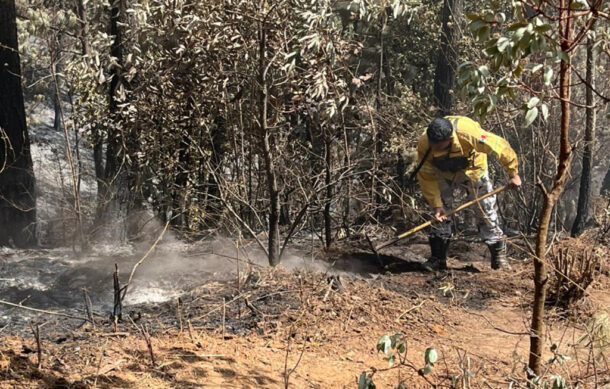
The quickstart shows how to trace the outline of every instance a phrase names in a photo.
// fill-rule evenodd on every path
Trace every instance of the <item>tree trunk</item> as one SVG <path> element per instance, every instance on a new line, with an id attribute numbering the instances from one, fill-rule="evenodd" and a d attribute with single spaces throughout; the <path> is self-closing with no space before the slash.
<path id="1" fill-rule="evenodd" d="M 541 212 L 536 242 L 536 256 L 534 260 L 534 297 L 531 328 L 529 361 L 528 365 L 533 375 L 540 376 L 541 371 L 542 351 L 544 340 L 544 309 L 546 297 L 548 277 L 545 264 L 549 226 L 554 207 L 564 188 L 566 180 L 569 174 L 572 153 L 569 136 L 571 92 L 571 65 L 562 59 L 560 66 L 560 82 L 559 95 L 561 103 L 560 140 L 560 150 L 557 165 L 557 173 L 551 191 L 547 192 L 541 184 L 539 184 L 544 194 L 544 200 L 543 207 Z M 568 52 L 572 38 L 571 10 L 566 5 L 567 0 L 560 0 L 560 12 L 559 34 L 561 41 L 561 47 L 564 52 Z"/>
<path id="2" fill-rule="evenodd" d="M 324 224 L 326 249 L 330 248 L 333 240 L 332 237 L 332 231 L 331 204 L 333 196 L 333 186 L 331 185 L 332 175 L 331 173 L 332 169 L 332 137 L 324 131 L 325 147 L 325 176 L 326 196 L 324 210 Z"/>
<path id="3" fill-rule="evenodd" d="M 0 128 L 2 130 L 0 142 L 0 246 L 13 244 L 19 247 L 36 245 L 36 205 L 35 182 L 33 167 L 30 151 L 30 144 L 27 130 L 21 78 L 20 60 L 18 46 L 15 4 L 14 0 L 1 0 L 0 5 Z"/>
<path id="4" fill-rule="evenodd" d="M 93 141 L 93 155 L 96 178 L 97 186 L 97 198 L 98 204 L 102 204 L 104 200 L 105 184 L 104 185 L 105 167 L 103 153 L 103 147 L 104 137 L 100 130 L 95 123 L 92 123 L 93 127 L 91 130 Z M 80 27 L 78 37 L 81 43 L 81 52 L 83 56 L 90 57 L 90 46 L 88 40 L 88 35 L 89 27 L 87 10 L 83 0 L 78 0 L 76 3 L 76 10 Z"/>
<path id="5" fill-rule="evenodd" d="M 127 217 L 129 209 L 130 195 L 130 184 L 129 169 L 126 159 L 126 152 L 123 145 L 128 143 L 127 136 L 121 127 L 123 123 L 119 108 L 118 93 L 120 89 L 127 87 L 122 75 L 123 61 L 123 48 L 124 40 L 122 27 L 125 22 L 125 8 L 124 0 L 115 0 L 111 2 L 110 15 L 110 32 L 114 38 L 111 47 L 111 55 L 117 60 L 117 65 L 111 67 L 110 72 L 112 76 L 109 91 L 109 122 L 106 155 L 106 162 L 104 173 L 102 203 L 98 205 L 98 222 L 101 226 L 102 237 L 112 242 L 123 243 L 127 240 Z"/>
<path id="6" fill-rule="evenodd" d="M 605 192 L 606 191 L 610 192 L 610 169 L 609 169 L 606 174 L 602 183 L 601 190 L 601 192 Z"/>
<path id="7" fill-rule="evenodd" d="M 383 186 L 378 173 L 379 159 L 383 152 L 383 140 L 381 132 L 374 122 L 374 118 L 371 114 L 371 121 L 374 129 L 373 138 L 374 146 L 372 176 L 373 181 L 372 190 L 372 198 L 375 218 L 379 220 L 380 213 L 383 200 L 381 194 L 383 190 Z M 381 16 L 382 17 L 379 33 L 379 60 L 377 70 L 377 78 L 375 98 L 375 111 L 378 112 L 381 108 L 382 76 L 388 77 L 387 73 L 384 76 L 385 50 L 384 30 L 386 29 L 388 17 L 386 10 Z"/>
<path id="8" fill-rule="evenodd" d="M 457 43 L 460 37 L 460 30 L 458 26 L 458 17 L 461 13 L 463 0 L 444 0 L 442 15 L 442 26 L 441 43 L 435 72 L 434 85 L 434 96 L 439 108 L 441 117 L 450 114 L 453 100 L 450 92 L 454 86 L 455 80 L 455 71 L 457 63 Z"/>
<path id="9" fill-rule="evenodd" d="M 596 120 L 595 101 L 593 93 L 595 86 L 595 53 L 593 47 L 594 41 L 590 37 L 587 43 L 586 76 L 586 115 L 585 142 L 582 165 L 582 172 L 580 181 L 579 196 L 576 217 L 571 232 L 571 236 L 578 236 L 584 231 L 589 215 L 589 208 L 591 193 L 592 155 L 595 144 L 595 134 Z"/>
<path id="10" fill-rule="evenodd" d="M 270 266 L 277 266 L 280 262 L 280 235 L 279 230 L 280 208 L 280 195 L 277 180 L 277 174 L 275 170 L 273 152 L 273 137 L 268 126 L 268 98 L 266 44 L 266 27 L 264 19 L 259 22 L 259 72 L 258 76 L 259 80 L 259 123 L 262 140 L 263 157 L 265 162 L 265 171 L 266 175 L 270 201 L 268 226 L 269 230 L 268 239 L 268 258 Z"/>

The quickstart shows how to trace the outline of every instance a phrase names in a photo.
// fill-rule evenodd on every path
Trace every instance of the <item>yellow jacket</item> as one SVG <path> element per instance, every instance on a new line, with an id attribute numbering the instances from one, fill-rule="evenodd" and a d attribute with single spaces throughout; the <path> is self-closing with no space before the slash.
<path id="1" fill-rule="evenodd" d="M 485 175 L 488 171 L 487 155 L 492 154 L 504 167 L 511 178 L 518 174 L 518 163 L 516 154 L 507 141 L 501 137 L 482 129 L 476 121 L 463 116 L 448 116 L 444 118 L 451 121 L 454 129 L 453 136 L 453 143 L 448 151 L 435 152 L 430 151 L 418 174 L 418 179 L 425 198 L 431 207 L 443 207 L 438 182 L 439 177 L 452 180 L 457 173 L 439 170 L 433 163 L 435 159 L 446 157 L 452 158 L 467 157 L 469 166 L 462 170 L 472 181 L 476 181 Z M 418 161 L 422 160 L 429 149 L 428 137 L 425 131 L 418 141 Z"/>

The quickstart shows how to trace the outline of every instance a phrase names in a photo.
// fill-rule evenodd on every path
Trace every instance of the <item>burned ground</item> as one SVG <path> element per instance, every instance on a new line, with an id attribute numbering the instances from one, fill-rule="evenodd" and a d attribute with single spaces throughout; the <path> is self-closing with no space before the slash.
<path id="1" fill-rule="evenodd" d="M 51 317 L 39 317 L 49 323 L 42 327 L 42 368 L 36 369 L 36 347 L 32 335 L 6 336 L 0 349 L 0 375 L 3 387 L 241 387 L 283 387 L 285 374 L 295 368 L 289 378 L 290 387 L 356 387 L 355 377 L 364 371 L 371 372 L 378 387 L 395 387 L 400 379 L 412 387 L 429 387 L 431 383 L 445 386 L 467 373 L 470 387 L 501 387 L 522 385 L 527 360 L 532 274 L 531 263 L 513 261 L 513 270 L 491 271 L 479 245 L 468 244 L 468 261 L 455 254 L 449 261 L 450 271 L 434 274 L 389 267 L 383 269 L 372 263 L 364 247 L 351 257 L 351 268 L 345 264 L 349 257 L 329 253 L 328 261 L 339 265 L 337 271 L 319 272 L 251 267 L 237 278 L 221 281 L 209 281 L 172 302 L 127 306 L 115 335 L 107 318 L 98 318 L 96 329 L 75 320 Z M 581 337 L 586 336 L 586 323 L 608 310 L 607 277 L 602 275 L 587 291 L 587 309 L 570 316 L 552 309 L 549 315 L 546 357 L 561 353 L 572 357 L 564 365 L 550 364 L 546 375 L 560 373 L 587 388 L 610 382 L 607 366 L 592 374 L 587 363 L 589 353 L 594 352 Z M 391 369 L 376 348 L 376 342 L 383 334 L 402 333 L 407 341 L 407 363 Z M 389 251 L 396 264 L 411 259 L 411 266 L 421 260 L 422 243 L 408 242 Z M 428 347 L 435 347 L 441 356 L 435 371 L 424 379 L 414 369 L 424 367 L 423 351 Z M 150 331 L 155 361 L 154 368 L 141 331 L 143 325 Z M 350 276 L 349 269 L 359 270 Z"/>

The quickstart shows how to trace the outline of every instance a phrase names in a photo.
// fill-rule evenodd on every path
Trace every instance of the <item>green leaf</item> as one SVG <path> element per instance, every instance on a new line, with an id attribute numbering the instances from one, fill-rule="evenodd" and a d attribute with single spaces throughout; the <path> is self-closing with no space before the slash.
<path id="1" fill-rule="evenodd" d="M 569 55 L 565 52 L 564 51 L 560 51 L 557 53 L 557 57 L 564 62 L 569 64 L 570 63 L 570 59 Z"/>
<path id="2" fill-rule="evenodd" d="M 508 29 L 510 31 L 515 31 L 523 27 L 527 26 L 527 23 L 522 22 L 519 22 L 508 25 Z"/>
<path id="3" fill-rule="evenodd" d="M 479 19 L 478 19 L 470 23 L 469 27 L 472 32 L 476 34 L 481 28 L 486 27 L 486 23 Z"/>
<path id="4" fill-rule="evenodd" d="M 496 45 L 499 52 L 504 52 L 509 45 L 510 44 L 510 40 L 508 38 L 504 37 L 500 37 L 498 40 Z"/>
<path id="5" fill-rule="evenodd" d="M 547 23 L 535 27 L 535 31 L 540 34 L 543 34 L 551 30 L 552 30 L 553 27 L 549 24 L 545 24 Z"/>
<path id="6" fill-rule="evenodd" d="M 525 127 L 527 127 L 533 123 L 533 122 L 536 118 L 538 114 L 538 108 L 536 107 L 532 107 L 534 108 L 529 109 L 526 114 L 525 117 Z"/>
<path id="7" fill-rule="evenodd" d="M 422 376 L 424 376 L 430 374 L 433 370 L 433 366 L 429 365 L 427 365 L 423 368 L 418 370 L 418 374 Z"/>
<path id="8" fill-rule="evenodd" d="M 544 85 L 549 86 L 551 83 L 552 78 L 553 74 L 553 70 L 551 67 L 547 67 L 544 73 L 543 78 Z"/>
<path id="9" fill-rule="evenodd" d="M 469 67 L 473 64 L 472 63 L 471 61 L 464 61 L 458 65 L 458 71 L 464 68 Z"/>
<path id="10" fill-rule="evenodd" d="M 547 121 L 547 120 L 549 116 L 549 110 L 547 105 L 546 104 L 542 104 L 540 108 L 541 109 L 541 113 L 543 120 Z"/>
<path id="11" fill-rule="evenodd" d="M 478 40 L 482 42 L 486 40 L 489 36 L 489 31 L 490 31 L 488 26 L 484 26 L 484 27 L 478 30 L 477 36 Z"/>
<path id="12" fill-rule="evenodd" d="M 538 71 L 543 68 L 544 65 L 542 64 L 538 64 L 534 66 L 531 71 L 532 73 L 536 73 Z"/>
<path id="13" fill-rule="evenodd" d="M 479 73 L 485 77 L 489 77 L 490 73 L 488 67 L 484 65 L 482 65 L 477 69 Z"/>
<path id="14" fill-rule="evenodd" d="M 433 365 L 438 359 L 438 355 L 435 349 L 433 348 L 427 348 L 425 352 L 425 363 Z"/>
<path id="15" fill-rule="evenodd" d="M 554 353 L 558 350 L 559 346 L 555 343 L 553 343 L 550 348 L 550 351 Z"/>
<path id="16" fill-rule="evenodd" d="M 394 365 L 395 361 L 395 354 L 392 353 L 388 358 L 388 363 L 389 367 L 392 367 Z"/>
<path id="17" fill-rule="evenodd" d="M 387 335 L 383 335 L 379 340 L 377 344 L 377 351 L 380 352 L 380 351 L 387 355 L 388 352 L 391 348 L 391 340 L 389 336 Z"/>
<path id="18" fill-rule="evenodd" d="M 570 5 L 570 9 L 573 10 L 584 9 L 588 7 L 588 5 L 586 1 L 584 0 L 573 0 Z"/>
<path id="19" fill-rule="evenodd" d="M 525 33 L 526 29 L 526 27 L 519 27 L 521 28 L 516 29 L 512 37 L 513 41 L 520 41 L 523 37 Z"/>
<path id="20" fill-rule="evenodd" d="M 518 64 L 513 71 L 514 76 L 516 77 L 520 77 L 523 71 L 523 67 L 521 63 L 518 63 Z"/>
<path id="21" fill-rule="evenodd" d="M 553 384 L 552 389 L 565 389 L 567 386 L 566 382 L 564 378 L 558 375 L 553 375 L 555 376 L 551 376 L 552 381 L 553 379 Z"/>
<path id="22" fill-rule="evenodd" d="M 492 57 L 499 53 L 498 47 L 495 44 L 492 46 L 487 47 L 484 51 L 487 56 Z"/>
<path id="23" fill-rule="evenodd" d="M 533 97 L 528 101 L 527 106 L 528 107 L 526 108 L 531 109 L 537 106 L 540 101 L 541 100 L 537 97 Z"/>
<path id="24" fill-rule="evenodd" d="M 400 353 L 405 353 L 406 351 L 406 343 L 401 341 L 398 345 L 397 347 L 397 351 Z"/>
<path id="25" fill-rule="evenodd" d="M 391 341 L 391 347 L 394 348 L 396 347 L 398 341 L 402 338 L 402 334 L 400 333 L 396 333 L 390 337 Z"/>
<path id="26" fill-rule="evenodd" d="M 372 380 L 367 374 L 366 372 L 362 372 L 358 380 L 358 389 L 375 389 L 376 387 Z"/>

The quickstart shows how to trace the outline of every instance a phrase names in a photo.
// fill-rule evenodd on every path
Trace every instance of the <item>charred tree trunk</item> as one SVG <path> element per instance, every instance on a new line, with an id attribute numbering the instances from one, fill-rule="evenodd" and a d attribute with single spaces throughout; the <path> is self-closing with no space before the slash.
<path id="1" fill-rule="evenodd" d="M 215 174 L 211 174 L 208 181 L 208 185 L 206 189 L 209 196 L 207 204 L 208 212 L 211 215 L 219 215 L 221 212 L 221 205 L 217 200 L 220 196 L 220 183 L 216 181 L 216 177 L 222 175 L 222 165 L 227 149 L 226 143 L 227 141 L 227 132 L 226 119 L 218 113 L 214 120 L 214 125 L 211 130 L 210 137 L 211 151 L 210 162 L 211 168 Z"/>
<path id="2" fill-rule="evenodd" d="M 325 177 L 326 195 L 324 211 L 324 225 L 326 249 L 330 248 L 333 240 L 332 235 L 331 203 L 333 198 L 333 185 L 331 185 L 332 175 L 332 137 L 324 130 L 325 152 Z"/>
<path id="3" fill-rule="evenodd" d="M 595 53 L 593 47 L 594 41 L 590 37 L 587 43 L 586 76 L 586 107 L 585 142 L 582 165 L 582 172 L 580 182 L 579 194 L 576 218 L 572 227 L 571 236 L 579 236 L 584 230 L 589 217 L 589 208 L 591 193 L 592 155 L 595 144 L 595 132 L 596 122 L 595 101 L 593 93 L 595 86 Z"/>
<path id="4" fill-rule="evenodd" d="M 443 116 L 448 115 L 451 111 L 453 101 L 451 91 L 455 82 L 455 71 L 457 63 L 457 53 L 456 49 L 459 38 L 459 29 L 457 25 L 457 16 L 461 14 L 463 0 L 444 0 L 442 15 L 442 26 L 441 43 L 435 72 L 434 85 L 434 96 L 439 108 L 439 113 Z"/>
<path id="5" fill-rule="evenodd" d="M 280 192 L 278 188 L 277 175 L 275 168 L 273 152 L 273 136 L 270 131 L 268 124 L 268 83 L 267 78 L 268 64 L 266 56 L 267 46 L 267 27 L 264 19 L 259 24 L 258 39 L 259 37 L 259 72 L 258 76 L 259 88 L 259 125 L 262 143 L 263 158 L 265 162 L 265 171 L 269 194 L 269 215 L 268 226 L 269 230 L 268 239 L 268 257 L 270 266 L 277 266 L 280 262 L 280 234 L 279 230 L 280 208 Z M 261 10 L 263 3 L 261 2 Z"/>
<path id="6" fill-rule="evenodd" d="M 187 229 L 188 225 L 188 220 L 186 198 L 188 191 L 188 181 L 189 171 L 188 173 L 190 157 L 189 153 L 190 143 L 190 138 L 184 129 L 185 133 L 182 137 L 180 142 L 178 154 L 178 170 L 175 174 L 173 185 L 171 202 L 172 202 L 171 211 L 171 225 L 175 227 Z"/>
<path id="7" fill-rule="evenodd" d="M 19 247 L 25 247 L 35 245 L 36 241 L 36 206 L 35 181 L 31 156 L 29 138 L 27 130 L 21 78 L 20 60 L 18 46 L 15 4 L 14 0 L 1 0 L 0 6 L 0 139 L 0 246 L 13 244 Z"/>

